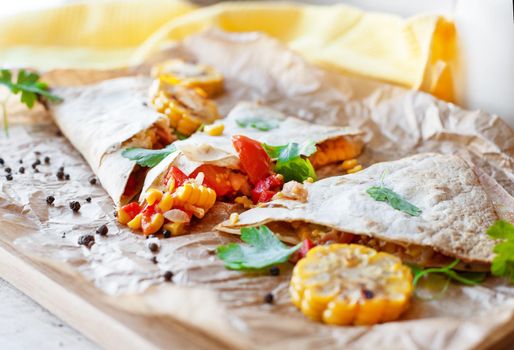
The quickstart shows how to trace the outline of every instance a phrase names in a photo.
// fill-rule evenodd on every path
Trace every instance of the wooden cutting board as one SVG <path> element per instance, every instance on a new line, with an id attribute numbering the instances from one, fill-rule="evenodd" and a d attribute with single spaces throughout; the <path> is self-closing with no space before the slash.
<path id="1" fill-rule="evenodd" d="M 165 348 L 190 349 L 232 349 L 233 347 L 189 325 L 184 324 L 169 317 L 149 317 L 130 313 L 115 309 L 102 301 L 102 293 L 79 275 L 72 273 L 66 274 L 62 270 L 28 256 L 18 251 L 12 243 L 16 237 L 9 236 L 9 230 L 4 230 L 0 236 L 0 276 L 60 318 L 104 348 L 113 349 L 161 349 Z"/>

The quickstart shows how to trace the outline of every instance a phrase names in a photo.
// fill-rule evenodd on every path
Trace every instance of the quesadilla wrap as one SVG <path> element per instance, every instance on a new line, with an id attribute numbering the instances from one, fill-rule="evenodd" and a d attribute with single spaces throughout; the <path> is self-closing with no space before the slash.
<path id="1" fill-rule="evenodd" d="M 325 165 L 357 157 L 362 151 L 364 144 L 362 137 L 364 132 L 356 128 L 351 127 L 329 126 L 313 124 L 292 116 L 287 116 L 280 112 L 269 107 L 254 102 L 241 102 L 232 110 L 226 118 L 216 123 L 223 123 L 227 134 L 232 135 L 244 135 L 271 146 L 279 146 L 288 143 L 296 143 L 301 144 L 309 140 L 316 144 L 317 150 L 309 159 L 316 169 Z"/>
<path id="2" fill-rule="evenodd" d="M 284 186 L 284 190 L 275 196 L 273 200 L 239 215 L 238 220 L 224 221 L 216 229 L 238 235 L 241 228 L 266 224 L 286 242 L 293 243 L 308 239 L 318 244 L 333 242 L 362 244 L 397 255 L 405 261 L 425 266 L 441 266 L 457 258 L 463 262 L 457 268 L 478 270 L 487 269 L 493 258 L 493 247 L 497 243 L 486 235 L 487 228 L 499 219 L 492 204 L 472 168 L 463 160 L 456 156 L 436 154 L 421 154 L 399 160 L 375 164 L 356 174 L 328 178 L 312 183 L 289 183 Z M 375 199 L 367 191 L 374 186 L 387 187 L 420 210 L 414 216 L 395 208 L 389 203 Z"/>
<path id="3" fill-rule="evenodd" d="M 146 171 L 120 155 L 123 149 L 129 147 L 138 147 L 155 149 L 164 147 L 175 139 L 170 129 L 168 119 L 163 115 L 156 112 L 148 103 L 148 90 L 151 84 L 151 79 L 140 77 L 124 77 L 105 81 L 96 84 L 76 87 L 59 88 L 54 91 L 65 100 L 58 104 L 51 104 L 50 109 L 57 124 L 63 133 L 73 145 L 84 157 L 104 187 L 116 204 L 127 202 L 139 192 Z"/>
<path id="4" fill-rule="evenodd" d="M 121 223 L 127 223 L 135 218 L 134 213 L 143 213 L 145 209 L 155 204 L 155 195 L 160 202 L 164 195 L 170 194 L 176 200 L 181 193 L 182 189 L 175 195 L 176 185 L 188 183 L 197 191 L 203 190 L 206 198 L 211 196 L 207 189 L 213 190 L 217 201 L 243 201 L 246 207 L 270 200 L 281 188 L 288 174 L 296 176 L 298 169 L 305 170 L 303 180 L 316 177 L 314 168 L 308 159 L 318 159 L 318 166 L 341 161 L 358 156 L 362 149 L 361 131 L 351 128 L 313 125 L 296 118 L 288 117 L 272 109 L 255 104 L 245 103 L 237 106 L 226 119 L 216 122 L 213 127 L 223 123 L 225 132 L 217 137 L 203 132 L 197 132 L 188 139 L 174 142 L 173 146 L 176 150 L 151 169 L 146 177 L 138 207 L 123 209 L 120 213 Z M 307 159 L 301 158 L 301 153 L 293 157 L 295 162 L 287 172 L 282 173 L 275 159 L 269 155 L 268 149 L 282 149 L 287 141 L 295 144 L 290 150 L 299 149 L 306 143 L 312 145 Z M 166 204 L 159 210 L 167 220 L 170 216 L 165 213 L 173 208 L 185 211 L 191 217 L 201 218 L 212 205 L 210 200 L 202 203 L 198 211 L 198 205 L 193 203 L 201 195 L 189 188 L 187 198 L 191 192 L 193 201 L 174 200 L 172 207 Z M 143 233 L 151 234 L 156 225 L 151 229 L 143 229 Z M 327 142 L 333 143 L 330 147 L 322 147 Z M 155 215 L 155 210 L 150 210 L 150 216 Z M 137 220 L 132 227 L 139 227 Z M 190 210 L 183 208 L 186 203 Z"/>

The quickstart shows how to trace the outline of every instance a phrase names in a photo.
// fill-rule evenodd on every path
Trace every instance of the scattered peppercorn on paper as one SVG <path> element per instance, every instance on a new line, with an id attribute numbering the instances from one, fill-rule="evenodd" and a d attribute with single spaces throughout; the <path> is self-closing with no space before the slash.
<path id="1" fill-rule="evenodd" d="M 492 278 L 477 286 L 450 284 L 445 295 L 437 300 L 423 301 L 413 297 L 408 305 L 402 297 L 390 318 L 401 312 L 400 320 L 372 326 L 328 326 L 305 317 L 292 302 L 290 292 L 294 294 L 293 301 L 311 313 L 313 319 L 325 318 L 334 324 L 364 324 L 373 318 L 376 291 L 359 289 L 359 298 L 370 301 L 369 313 L 333 313 L 318 309 L 316 302 L 325 297 L 317 294 L 311 299 L 302 294 L 309 282 L 310 264 L 325 257 L 311 252 L 296 268 L 286 263 L 256 272 L 230 271 L 216 256 L 217 247 L 237 242 L 239 238 L 212 231 L 215 225 L 244 210 L 243 204 L 215 203 L 203 218 L 190 226 L 191 234 L 157 239 L 134 234 L 115 220 L 113 202 L 98 182 L 85 161 L 60 132 L 40 104 L 30 111 L 10 100 L 10 138 L 0 137 L 0 209 L 2 246 L 30 256 L 65 273 L 76 271 L 76 284 L 92 285 L 97 296 L 114 308 L 146 316 L 166 316 L 198 329 L 236 348 L 380 348 L 467 349 L 488 347 L 514 329 L 514 287 L 503 280 Z M 349 125 L 365 131 L 365 152 L 354 161 L 335 165 L 318 173 L 318 177 L 344 174 L 357 167 L 428 151 L 456 154 L 473 164 L 499 215 L 513 221 L 514 165 L 514 133 L 500 118 L 478 111 L 465 111 L 426 94 L 372 81 L 348 77 L 315 68 L 274 40 L 258 33 L 230 34 L 213 30 L 191 37 L 160 53 L 144 66 L 114 71 L 85 71 L 57 70 L 41 75 L 50 86 L 78 85 L 126 75 L 151 74 L 151 68 L 165 59 L 190 58 L 213 67 L 224 75 L 224 92 L 215 98 L 220 115 L 225 116 L 238 101 L 260 101 L 287 114 L 295 115 L 307 121 L 329 125 Z M 393 264 L 402 281 L 412 278 L 394 258 L 380 258 Z M 399 282 L 406 299 L 412 292 L 407 285 Z M 346 303 L 334 303 L 333 307 L 340 311 L 346 308 Z M 316 249 L 344 249 L 330 246 Z M 364 273 L 353 278 L 367 278 Z"/>

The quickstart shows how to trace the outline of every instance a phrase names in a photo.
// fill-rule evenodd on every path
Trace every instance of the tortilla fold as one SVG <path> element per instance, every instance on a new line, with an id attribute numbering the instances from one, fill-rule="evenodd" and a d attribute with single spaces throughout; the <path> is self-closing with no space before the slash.
<path id="1" fill-rule="evenodd" d="M 218 230 L 238 234 L 240 228 L 278 222 L 306 222 L 325 226 L 342 232 L 368 236 L 381 240 L 407 246 L 411 244 L 431 248 L 436 252 L 448 257 L 461 259 L 466 262 L 490 264 L 494 256 L 493 247 L 497 242 L 485 234 L 489 226 L 499 219 L 493 205 L 472 168 L 462 159 L 456 156 L 427 153 L 389 162 L 378 163 L 356 174 L 328 178 L 312 183 L 303 183 L 308 195 L 306 201 L 283 198 L 270 201 L 241 214 L 237 223 L 226 221 L 217 226 Z M 369 187 L 382 185 L 391 189 L 422 210 L 420 216 L 413 216 L 395 209 L 387 203 L 375 200 L 366 191 Z M 285 241 L 296 244 L 300 239 L 295 235 L 280 237 Z"/>
<path id="2" fill-rule="evenodd" d="M 117 205 L 120 203 L 129 177 L 135 167 L 135 163 L 121 155 L 122 149 L 122 144 L 141 132 L 153 126 L 157 121 L 162 120 L 163 116 L 155 111 L 148 103 L 148 90 L 151 84 L 151 79 L 143 77 L 123 77 L 103 81 L 96 84 L 82 86 L 57 88 L 53 90 L 57 95 L 63 98 L 63 102 L 55 104 L 50 104 L 50 110 L 57 124 L 62 132 L 86 160 L 100 181 L 102 185 Z"/>

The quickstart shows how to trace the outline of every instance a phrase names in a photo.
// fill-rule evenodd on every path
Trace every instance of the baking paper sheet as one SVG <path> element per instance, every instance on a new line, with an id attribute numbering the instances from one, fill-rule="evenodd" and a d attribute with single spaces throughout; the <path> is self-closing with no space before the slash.
<path id="1" fill-rule="evenodd" d="M 200 224 L 193 228 L 194 234 L 160 241 L 160 253 L 152 254 L 147 248 L 145 239 L 116 224 L 113 215 L 114 205 L 101 186 L 88 183 L 93 175 L 84 160 L 58 132 L 50 117 L 40 108 L 30 112 L 10 103 L 11 117 L 10 138 L 0 137 L 0 155 L 13 170 L 14 181 L 0 177 L 0 229 L 18 233 L 15 246 L 47 263 L 78 271 L 85 279 L 104 292 L 105 299 L 115 307 L 147 315 L 167 315 L 202 329 L 236 347 L 282 349 L 334 348 L 357 349 L 367 348 L 394 349 L 465 349 L 486 347 L 514 328 L 514 289 L 500 280 L 490 279 L 484 285 L 469 287 L 453 284 L 441 299 L 432 301 L 413 299 L 411 308 L 400 321 L 371 327 L 332 327 L 310 322 L 290 303 L 287 289 L 291 267 L 283 268 L 279 277 L 227 271 L 214 254 L 216 246 L 238 238 L 212 232 L 211 228 L 240 207 L 219 203 Z M 184 42 L 165 49 L 154 61 L 167 57 L 188 57 L 214 66 L 226 76 L 226 92 L 217 101 L 224 116 L 239 100 L 261 101 L 282 111 L 313 122 L 330 125 L 351 125 L 365 130 L 367 146 L 360 160 L 364 165 L 426 151 L 458 154 L 476 165 L 488 184 L 499 193 L 496 203 L 512 214 L 512 195 L 514 191 L 514 132 L 499 117 L 479 111 L 466 111 L 424 93 L 320 70 L 309 65 L 301 58 L 275 41 L 257 33 L 229 34 L 212 30 L 189 38 Z M 45 75 L 48 82 L 60 85 L 76 85 L 113 76 L 148 72 L 148 66 L 112 72 L 53 71 Z M 77 245 L 79 235 L 92 233 L 105 222 L 110 230 L 106 237 L 95 236 L 96 243 L 91 250 Z M 55 175 L 61 165 L 70 176 L 70 181 L 59 181 Z M 35 173 L 30 164 L 47 156 L 51 157 L 50 163 L 37 166 L 39 172 Z M 174 284 L 163 282 L 162 274 L 168 270 L 175 272 Z M 73 213 L 67 204 L 73 200 L 79 201 L 82 206 L 79 213 Z M 262 302 L 267 292 L 274 292 L 275 302 L 272 306 Z M 50 194 L 56 197 L 55 203 L 49 207 L 44 199 Z M 25 166 L 25 174 L 17 173 L 20 166 Z"/>

